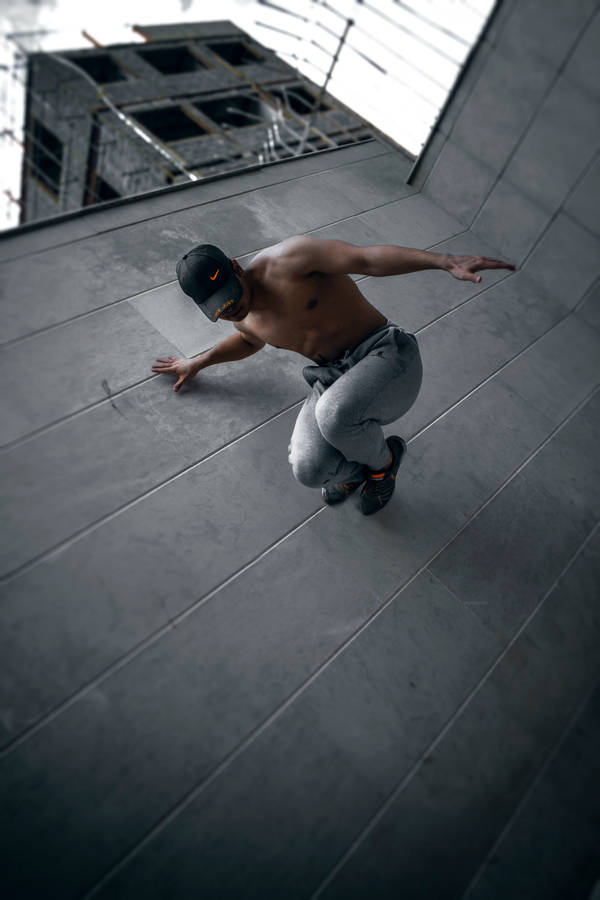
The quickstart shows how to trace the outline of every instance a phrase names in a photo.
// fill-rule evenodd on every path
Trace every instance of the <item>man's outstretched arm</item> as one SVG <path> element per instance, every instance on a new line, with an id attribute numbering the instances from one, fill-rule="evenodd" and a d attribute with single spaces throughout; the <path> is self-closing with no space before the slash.
<path id="1" fill-rule="evenodd" d="M 477 272 L 487 269 L 505 269 L 514 270 L 515 266 L 509 263 L 480 256 L 461 256 L 445 253 L 436 253 L 412 248 L 389 245 L 378 245 L 360 247 L 341 241 L 299 236 L 286 242 L 286 255 L 289 255 L 290 263 L 307 274 L 313 270 L 327 274 L 363 274 L 377 277 L 403 274 L 430 269 L 439 269 L 447 272 L 457 279 L 479 283 L 482 278 Z"/>

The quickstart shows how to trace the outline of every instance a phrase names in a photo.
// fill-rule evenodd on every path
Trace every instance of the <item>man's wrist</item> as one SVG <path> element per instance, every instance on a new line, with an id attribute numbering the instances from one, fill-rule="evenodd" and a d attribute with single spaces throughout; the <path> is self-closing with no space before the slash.
<path id="1" fill-rule="evenodd" d="M 191 360 L 193 367 L 193 374 L 195 375 L 209 364 L 207 359 L 208 352 L 203 352 Z"/>
<path id="2" fill-rule="evenodd" d="M 452 255 L 445 253 L 441 253 L 439 254 L 435 254 L 437 258 L 437 267 L 442 270 L 446 271 L 450 271 L 452 264 Z"/>

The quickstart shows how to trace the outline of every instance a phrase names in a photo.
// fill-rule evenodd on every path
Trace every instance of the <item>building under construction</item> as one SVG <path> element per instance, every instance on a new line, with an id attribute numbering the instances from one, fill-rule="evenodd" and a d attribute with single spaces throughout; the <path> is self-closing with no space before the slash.
<path id="1" fill-rule="evenodd" d="M 229 21 L 135 27 L 146 41 L 58 53 L 31 53 L 28 64 L 25 146 L 22 180 L 21 223 L 37 220 L 99 202 L 325 148 L 354 143 L 372 135 L 373 128 Z"/>

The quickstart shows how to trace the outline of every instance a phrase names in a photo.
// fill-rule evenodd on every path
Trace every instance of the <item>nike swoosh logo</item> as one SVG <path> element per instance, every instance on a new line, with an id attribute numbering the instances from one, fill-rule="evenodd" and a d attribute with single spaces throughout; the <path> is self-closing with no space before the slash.
<path id="1" fill-rule="evenodd" d="M 210 280 L 215 280 L 220 271 L 218 268 L 214 275 L 210 276 Z"/>

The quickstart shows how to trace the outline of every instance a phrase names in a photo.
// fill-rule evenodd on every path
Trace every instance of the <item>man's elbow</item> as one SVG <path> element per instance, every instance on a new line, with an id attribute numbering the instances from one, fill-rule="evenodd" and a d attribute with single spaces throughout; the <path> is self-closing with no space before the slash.
<path id="1" fill-rule="evenodd" d="M 375 247 L 369 247 L 364 249 L 360 262 L 360 268 L 356 270 L 362 274 L 373 277 L 377 277 L 386 274 L 382 270 L 381 260 Z"/>

